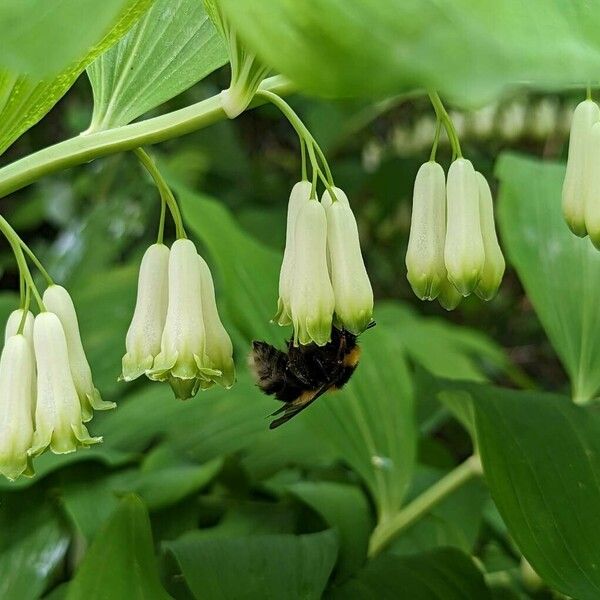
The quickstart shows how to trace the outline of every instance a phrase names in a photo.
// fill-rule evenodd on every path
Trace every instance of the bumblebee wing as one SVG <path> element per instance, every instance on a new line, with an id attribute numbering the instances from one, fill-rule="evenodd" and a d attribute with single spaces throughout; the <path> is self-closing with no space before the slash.
<path id="1" fill-rule="evenodd" d="M 329 386 L 322 386 L 321 388 L 314 390 L 304 392 L 295 400 L 286 404 L 271 415 L 271 416 L 275 416 L 282 413 L 284 414 L 270 423 L 269 429 L 274 429 L 287 422 L 306 408 L 322 395 L 329 389 Z"/>

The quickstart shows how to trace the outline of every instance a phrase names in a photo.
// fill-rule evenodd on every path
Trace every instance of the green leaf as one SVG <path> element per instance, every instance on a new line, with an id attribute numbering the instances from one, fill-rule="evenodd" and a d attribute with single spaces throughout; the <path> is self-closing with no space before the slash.
<path id="1" fill-rule="evenodd" d="M 205 11 L 202 2 L 198 0 L 155 0 L 153 6 L 119 43 L 100 56 L 87 69 L 94 93 L 94 110 L 89 131 L 102 130 L 127 124 L 144 113 L 177 95 L 227 62 L 227 54 L 221 38 Z"/>
<path id="2" fill-rule="evenodd" d="M 401 557 L 390 555 L 383 555 L 371 561 L 354 579 L 334 590 L 326 597 L 331 600 L 394 600 L 398 598 L 404 598 L 412 600 L 491 600 L 491 595 L 485 584 L 482 573 L 478 570 L 470 558 L 458 550 L 441 548 L 430 552 L 408 557 Z"/>
<path id="3" fill-rule="evenodd" d="M 481 388 L 473 393 L 478 441 L 486 479 L 497 507 L 524 556 L 546 583 L 560 591 L 579 600 L 597 599 L 600 594 L 600 547 L 597 542 L 600 537 L 600 521 L 597 516 L 600 503 L 600 413 L 590 407 L 577 407 L 565 397 L 540 393 Z"/>
<path id="4" fill-rule="evenodd" d="M 400 508 L 414 467 L 416 448 L 416 424 L 414 415 L 412 382 L 399 338 L 400 330 L 395 328 L 386 328 L 377 326 L 360 337 L 362 351 L 361 360 L 350 382 L 340 391 L 324 397 L 297 418 L 303 419 L 329 440 L 338 455 L 360 475 L 372 495 L 378 510 L 379 520 L 385 520 Z"/>
<path id="5" fill-rule="evenodd" d="M 16 69 L 0 64 L 0 154 L 24 132 L 40 120 L 68 90 L 88 64 L 116 42 L 147 9 L 152 0 L 110 0 L 108 6 L 109 10 L 105 10 L 105 3 L 99 3 L 95 0 L 63 0 L 53 3 L 51 11 L 41 0 L 10 0 L 8 4 L 3 1 L 0 11 L 0 36 L 3 41 L 3 57 L 6 39 L 14 39 L 14 56 L 24 57 L 29 68 Z M 75 15 L 81 15 L 76 22 L 69 23 L 73 28 L 70 36 L 63 36 L 65 26 L 63 20 L 75 19 Z M 29 39 L 33 40 L 30 53 L 23 51 Z M 50 36 L 55 36 L 61 31 L 61 40 L 49 41 Z M 40 65 L 43 73 L 35 74 Z M 12 28 L 14 33 L 3 35 Z M 74 44 L 64 44 L 69 39 Z M 19 20 L 19 27 L 13 26 Z"/>
<path id="6" fill-rule="evenodd" d="M 357 487 L 346 484 L 324 481 L 302 481 L 288 485 L 287 489 L 293 494 L 316 511 L 328 525 L 337 531 L 339 539 L 339 554 L 337 578 L 343 579 L 355 572 L 366 560 L 369 537 L 373 525 L 366 497 Z"/>
<path id="7" fill-rule="evenodd" d="M 279 600 L 316 599 L 320 598 L 335 563 L 337 552 L 336 535 L 330 530 L 318 533 L 298 536 L 290 535 L 258 535 L 247 537 L 211 537 L 189 535 L 164 545 L 178 561 L 187 583 L 195 598 L 209 598 L 213 600 L 239 598 L 255 598 Z"/>
<path id="8" fill-rule="evenodd" d="M 37 600 L 42 594 L 65 558 L 69 545 L 69 535 L 49 500 L 43 493 L 37 491 L 21 493 L 5 493 L 0 496 L 0 579 L 0 597 L 8 599 Z"/>
<path id="9" fill-rule="evenodd" d="M 600 71 L 600 45 L 596 33 L 600 20 L 593 6 L 583 0 L 564 1 L 560 0 L 504 0 L 493 5 L 475 0 L 455 0 L 449 3 L 430 0 L 347 0 L 306 0 L 300 3 L 295 0 L 222 0 L 221 5 L 244 40 L 267 64 L 294 80 L 299 86 L 321 94 L 335 96 L 364 95 L 394 95 L 413 88 L 435 89 L 469 105 L 491 100 L 506 86 L 514 86 L 526 81 L 528 86 L 560 87 L 590 80 Z"/>
<path id="10" fill-rule="evenodd" d="M 499 203 L 499 220 L 504 246 L 547 333 L 571 380 L 573 397 L 576 401 L 585 402 L 594 396 L 600 387 L 600 314 L 598 310 L 600 303 L 600 254 L 587 239 L 578 238 L 570 232 L 562 217 L 561 204 L 561 192 L 565 169 L 563 165 L 553 164 L 505 153 L 500 159 L 496 170 L 501 183 Z"/>
<path id="11" fill-rule="evenodd" d="M 153 549 L 152 535 L 147 511 L 141 500 L 133 495 L 124 498 L 110 520 L 94 540 L 69 587 L 66 600 L 122 598 L 138 598 L 165 599 L 170 598 L 160 584 Z"/>

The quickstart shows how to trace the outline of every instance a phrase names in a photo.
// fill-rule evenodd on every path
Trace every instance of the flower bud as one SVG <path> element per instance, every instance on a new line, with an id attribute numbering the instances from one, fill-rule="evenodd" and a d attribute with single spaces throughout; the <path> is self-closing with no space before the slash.
<path id="1" fill-rule="evenodd" d="M 430 160 L 421 166 L 416 176 L 413 193 L 413 203 L 410 232 L 406 257 L 407 277 L 415 294 L 422 300 L 432 300 L 437 297 L 442 283 L 447 278 L 444 260 L 444 248 L 446 232 L 446 196 L 444 171 L 438 163 Z"/>
<path id="2" fill-rule="evenodd" d="M 452 310 L 458 306 L 462 300 L 463 296 L 447 278 L 441 282 L 439 294 L 437 297 L 438 302 L 444 309 L 448 311 Z"/>
<path id="3" fill-rule="evenodd" d="M 207 367 L 208 361 L 206 354 L 206 337 L 202 313 L 200 271 L 198 267 L 198 256 L 193 242 L 186 239 L 179 239 L 172 245 L 169 257 L 168 274 L 168 306 L 164 330 L 162 335 L 160 353 L 156 356 L 152 370 L 147 373 L 150 379 L 169 382 L 177 397 L 185 399 L 196 394 L 201 381 L 210 381 L 211 377 L 220 375 L 220 372 Z"/>
<path id="4" fill-rule="evenodd" d="M 233 348 L 231 340 L 221 321 L 218 313 L 212 276 L 209 267 L 202 257 L 198 256 L 201 284 L 201 301 L 206 340 L 206 354 L 210 368 L 217 370 L 220 374 L 210 379 L 226 388 L 230 388 L 235 380 L 235 368 L 233 358 Z"/>
<path id="5" fill-rule="evenodd" d="M 295 184 L 291 192 L 288 204 L 287 214 L 286 241 L 280 273 L 279 284 L 279 296 L 277 313 L 273 320 L 282 326 L 291 324 L 290 305 L 289 307 L 293 277 L 294 279 L 294 259 L 295 227 L 299 210 L 303 204 L 309 200 L 311 191 L 311 182 L 304 180 Z"/>
<path id="6" fill-rule="evenodd" d="M 584 182 L 589 174 L 586 165 L 589 142 L 592 126 L 600 120 L 600 110 L 597 104 L 591 100 L 585 100 L 577 105 L 573 114 L 570 133 L 568 155 L 566 171 L 562 192 L 562 208 L 564 217 L 571 231 L 582 238 L 587 234 L 585 219 L 584 194 Z"/>
<path id="7" fill-rule="evenodd" d="M 70 367 L 74 385 L 81 404 L 83 423 L 91 420 L 93 416 L 93 410 L 107 410 L 115 407 L 115 403 L 103 401 L 98 390 L 93 383 L 91 370 L 85 354 L 80 335 L 78 321 L 73 301 L 66 289 L 58 285 L 53 285 L 47 288 L 43 296 L 43 301 L 47 310 L 55 314 L 59 319 L 66 337 Z"/>
<path id="8" fill-rule="evenodd" d="M 586 169 L 583 185 L 585 226 L 592 242 L 596 248 L 600 249 L 600 122 L 596 122 L 592 127 L 589 135 L 586 158 L 589 168 Z"/>
<path id="9" fill-rule="evenodd" d="M 37 400 L 35 416 L 35 428 L 32 447 L 29 452 L 33 456 L 40 454 L 49 446 L 54 453 L 61 454 L 75 451 L 79 446 L 88 446 L 102 441 L 101 437 L 91 437 L 82 421 L 82 410 L 71 371 L 66 337 L 61 322 L 56 314 L 49 312 L 42 312 L 35 318 L 33 335 L 37 372 Z"/>
<path id="10" fill-rule="evenodd" d="M 32 408 L 35 404 L 35 396 L 33 376 L 35 372 L 34 358 L 30 343 L 22 334 L 8 336 L 0 358 L 0 473 L 12 481 L 22 474 L 34 475 L 28 451 L 32 445 L 33 433 L 33 419 Z"/>
<path id="11" fill-rule="evenodd" d="M 330 339 L 335 302 L 333 290 L 329 275 L 327 261 L 327 222 L 325 208 L 316 200 L 309 200 L 299 211 L 295 231 L 294 268 L 294 276 L 290 301 L 291 315 L 294 328 L 294 344 L 307 344 L 314 342 L 319 345 L 325 345 Z"/>
<path id="12" fill-rule="evenodd" d="M 459 158 L 451 164 L 447 179 L 447 223 L 444 256 L 448 278 L 462 295 L 466 296 L 474 290 L 480 278 L 485 260 L 479 213 L 479 191 L 474 169 L 470 161 L 463 158 Z"/>
<path id="13" fill-rule="evenodd" d="M 327 234 L 327 245 L 332 285 L 335 299 L 335 315 L 339 325 L 357 336 L 371 323 L 373 311 L 373 293 L 361 252 L 358 229 L 354 215 L 346 198 L 345 202 L 340 199 L 326 206 Z"/>
<path id="14" fill-rule="evenodd" d="M 500 116 L 498 127 L 500 135 L 504 140 L 511 141 L 520 138 L 523 134 L 525 129 L 527 113 L 527 106 L 523 100 L 513 100 L 510 104 L 505 107 Z"/>
<path id="15" fill-rule="evenodd" d="M 148 248 L 142 259 L 139 273 L 136 305 L 131 323 L 126 336 L 126 352 L 122 360 L 122 380 L 131 381 L 152 369 L 155 357 L 160 353 L 162 335 L 166 319 L 168 303 L 168 274 L 169 252 L 168 247 L 162 244 L 154 244 Z"/>
<path id="16" fill-rule="evenodd" d="M 482 237 L 484 246 L 485 260 L 481 277 L 475 291 L 480 298 L 487 301 L 492 299 L 496 294 L 501 282 L 505 269 L 505 262 L 496 234 L 494 217 L 492 195 L 487 181 L 481 173 L 476 172 L 479 191 L 479 207 Z"/>

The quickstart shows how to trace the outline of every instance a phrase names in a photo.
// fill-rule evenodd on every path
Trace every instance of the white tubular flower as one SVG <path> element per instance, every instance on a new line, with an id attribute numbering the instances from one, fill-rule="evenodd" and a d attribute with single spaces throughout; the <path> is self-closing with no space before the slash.
<path id="1" fill-rule="evenodd" d="M 150 379 L 169 382 L 177 397 L 186 399 L 196 394 L 201 381 L 207 382 L 221 373 L 208 367 L 208 359 L 206 355 L 206 336 L 202 313 L 202 297 L 200 271 L 198 267 L 198 255 L 192 241 L 185 239 L 179 239 L 172 245 L 169 257 L 168 276 L 168 306 L 166 320 L 161 341 L 161 351 L 155 358 L 152 370 L 147 373 Z"/>
<path id="2" fill-rule="evenodd" d="M 154 244 L 148 248 L 142 259 L 138 279 L 137 298 L 133 317 L 126 336 L 126 352 L 122 360 L 122 379 L 126 381 L 132 381 L 152 369 L 155 357 L 160 353 L 162 335 L 166 320 L 168 301 L 168 275 L 169 253 L 168 247 L 162 244 Z"/>
<path id="3" fill-rule="evenodd" d="M 474 290 L 479 280 L 484 267 L 485 257 L 479 214 L 479 191 L 475 171 L 470 161 L 463 158 L 459 158 L 451 164 L 447 179 L 447 223 L 444 256 L 448 278 L 462 295 L 466 296 Z"/>
<path id="4" fill-rule="evenodd" d="M 35 403 L 35 396 L 33 376 L 35 372 L 34 358 L 30 343 L 23 334 L 8 336 L 0 358 L 0 472 L 10 480 L 14 480 L 22 474 L 33 475 L 33 470 L 28 452 L 32 444 L 33 434 L 33 421 L 32 408 Z"/>
<path id="5" fill-rule="evenodd" d="M 82 344 L 76 312 L 72 299 L 66 289 L 58 285 L 53 285 L 47 288 L 43 296 L 43 301 L 47 310 L 57 316 L 62 326 L 67 343 L 70 368 L 76 391 L 80 401 L 82 414 L 84 423 L 93 418 L 93 410 L 107 410 L 115 407 L 115 403 L 103 401 L 99 391 L 94 385 L 91 370 Z"/>
<path id="6" fill-rule="evenodd" d="M 277 313 L 273 320 L 282 326 L 291 324 L 290 301 L 291 291 L 294 274 L 293 272 L 295 235 L 295 227 L 298 213 L 302 205 L 310 199 L 311 185 L 309 181 L 304 180 L 295 184 L 290 195 L 287 212 L 286 240 L 279 281 L 279 295 Z"/>
<path id="7" fill-rule="evenodd" d="M 585 220 L 584 191 L 584 182 L 588 176 L 588 170 L 586 166 L 590 135 L 593 125 L 600 120 L 600 110 L 597 104 L 591 100 L 585 100 L 577 105 L 573 114 L 570 133 L 567 166 L 562 192 L 562 208 L 564 217 L 571 231 L 582 238 L 587 234 Z"/>
<path id="8" fill-rule="evenodd" d="M 358 229 L 354 215 L 345 196 L 342 192 L 338 200 L 326 205 L 327 233 L 327 246 L 331 278 L 335 301 L 335 314 L 337 324 L 347 330 L 356 335 L 364 331 L 372 320 L 373 308 L 373 293 L 361 252 Z M 341 191 L 337 188 L 333 191 L 336 196 Z"/>
<path id="9" fill-rule="evenodd" d="M 480 298 L 487 301 L 492 299 L 496 294 L 500 285 L 505 269 L 505 261 L 497 237 L 495 226 L 492 195 L 487 181 L 481 173 L 476 172 L 479 191 L 479 206 L 481 229 L 485 255 L 485 261 L 480 280 L 475 291 Z"/>
<path id="10" fill-rule="evenodd" d="M 593 125 L 589 136 L 586 159 L 588 162 L 589 167 L 586 171 L 583 184 L 585 227 L 589 235 L 590 239 L 596 248 L 600 249 L 600 122 Z"/>
<path id="11" fill-rule="evenodd" d="M 444 279 L 441 284 L 439 294 L 437 298 L 438 302 L 445 310 L 450 311 L 457 307 L 462 300 L 463 296 L 448 279 Z"/>
<path id="12" fill-rule="evenodd" d="M 5 332 L 5 343 L 7 343 L 10 337 L 17 335 L 23 316 L 23 309 L 17 309 L 11 313 L 7 321 Z M 23 331 L 23 335 L 29 344 L 32 358 L 34 355 L 33 338 L 34 316 L 29 310 L 25 318 L 25 323 Z M 36 384 L 36 376 L 35 362 L 33 359 L 31 362 L 33 388 L 35 392 Z M 33 393 L 31 397 L 32 404 L 30 409 L 33 415 L 35 411 L 35 393 Z"/>
<path id="13" fill-rule="evenodd" d="M 34 345 L 37 370 L 37 399 L 35 417 L 35 428 L 32 447 L 29 452 L 33 456 L 40 454 L 49 446 L 53 453 L 61 454 L 75 451 L 78 447 L 91 445 L 102 441 L 102 437 L 91 437 L 82 421 L 82 410 L 71 371 L 66 337 L 61 322 L 56 314 L 49 312 L 42 312 L 35 318 L 34 329 Z"/>
<path id="14" fill-rule="evenodd" d="M 440 287 L 447 277 L 444 259 L 444 248 L 446 232 L 446 200 L 445 175 L 442 167 L 434 161 L 428 161 L 421 166 L 415 179 L 410 232 L 406 257 L 407 277 L 415 294 L 422 300 L 434 300 L 439 293 Z"/>
<path id="15" fill-rule="evenodd" d="M 221 374 L 210 378 L 215 382 L 229 389 L 235 381 L 235 368 L 233 358 L 233 348 L 231 340 L 221 321 L 218 313 L 212 276 L 209 267 L 202 257 L 198 256 L 201 282 L 201 301 L 206 340 L 206 354 L 210 367 L 220 372 Z"/>
<path id="16" fill-rule="evenodd" d="M 325 345 L 330 339 L 335 300 L 332 286 L 329 276 L 327 261 L 327 222 L 325 208 L 316 200 L 310 200 L 299 211 L 295 230 L 294 277 L 290 303 L 292 320 L 294 328 L 294 343 L 304 345 L 313 342 L 319 345 Z"/>

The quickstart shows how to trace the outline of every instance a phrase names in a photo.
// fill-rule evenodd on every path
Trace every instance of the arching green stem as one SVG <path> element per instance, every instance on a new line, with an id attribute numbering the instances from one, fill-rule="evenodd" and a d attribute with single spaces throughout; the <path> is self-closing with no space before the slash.
<path id="1" fill-rule="evenodd" d="M 462 153 L 459 139 L 454 126 L 437 92 L 431 91 L 429 95 L 431 101 L 438 120 L 442 122 L 446 130 L 454 153 L 457 157 L 462 158 Z"/>

